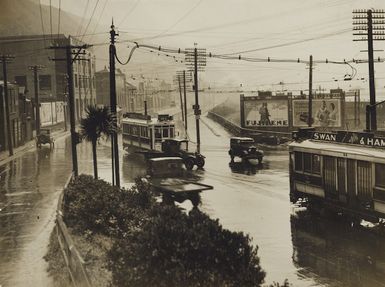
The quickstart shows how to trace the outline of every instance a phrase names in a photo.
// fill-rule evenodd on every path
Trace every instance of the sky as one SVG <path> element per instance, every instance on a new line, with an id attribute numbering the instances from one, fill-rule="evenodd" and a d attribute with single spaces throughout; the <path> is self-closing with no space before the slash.
<path id="1" fill-rule="evenodd" d="M 84 33 L 88 20 L 92 15 L 92 21 L 86 32 L 85 41 L 96 42 L 96 38 L 108 42 L 108 32 L 112 17 L 119 35 L 117 47 L 118 53 L 122 60 L 126 59 L 133 44 L 126 41 L 136 41 L 140 44 L 145 44 L 170 48 L 183 49 L 196 46 L 214 54 L 230 54 L 243 57 L 308 60 L 311 54 L 315 60 L 341 61 L 355 59 L 367 59 L 367 52 L 359 52 L 367 49 L 367 42 L 354 42 L 352 32 L 352 9 L 385 9 L 385 1 L 380 0 L 201 0 L 66 0 L 61 2 L 61 9 L 85 18 L 80 34 Z M 205 71 L 200 74 L 203 83 L 214 89 L 239 87 L 245 90 L 270 90 L 299 92 L 308 89 L 309 69 L 305 63 L 254 63 L 236 60 L 208 59 Z M 140 48 L 136 50 L 129 65 L 119 67 L 134 78 L 142 75 L 147 78 L 171 80 L 176 71 L 184 69 L 183 56 L 175 55 L 178 62 L 162 53 L 152 53 L 147 49 Z M 368 94 L 368 64 L 352 64 L 358 73 L 352 81 L 343 81 L 345 75 L 350 75 L 354 72 L 349 65 L 319 63 L 314 66 L 313 75 L 313 88 L 327 89 L 340 87 L 346 89 L 360 88 L 364 97 Z M 377 96 L 378 100 L 385 100 L 385 63 L 375 64 Z M 108 56 L 107 51 L 105 56 L 98 59 L 98 66 L 102 67 L 108 64 Z M 384 50 L 385 41 L 375 41 L 375 49 Z M 385 51 L 377 51 L 375 57 L 385 58 Z M 98 45 L 96 49 L 108 49 L 107 45 Z M 52 5 L 58 6 L 59 0 L 51 0 Z M 50 0 L 41 0 L 43 4 L 49 4 Z M 103 33 L 99 35 L 86 35 L 94 33 Z"/>

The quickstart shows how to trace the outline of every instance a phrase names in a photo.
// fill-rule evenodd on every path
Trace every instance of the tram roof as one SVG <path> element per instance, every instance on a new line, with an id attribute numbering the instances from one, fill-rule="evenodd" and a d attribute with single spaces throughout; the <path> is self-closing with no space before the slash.
<path id="1" fill-rule="evenodd" d="M 293 142 L 288 145 L 291 149 L 293 148 L 304 149 L 305 153 L 308 150 L 316 151 L 320 154 L 331 154 L 329 153 L 338 154 L 345 154 L 352 155 L 375 158 L 379 158 L 384 159 L 385 157 L 385 149 L 373 147 L 353 145 L 340 143 L 333 143 L 321 142 L 313 140 L 308 139 L 301 142 Z"/>
<path id="2" fill-rule="evenodd" d="M 122 122 L 127 123 L 134 123 L 144 125 L 161 124 L 174 124 L 174 121 L 159 121 L 158 118 L 151 118 L 151 120 L 140 119 L 134 118 L 124 118 L 123 117 Z"/>

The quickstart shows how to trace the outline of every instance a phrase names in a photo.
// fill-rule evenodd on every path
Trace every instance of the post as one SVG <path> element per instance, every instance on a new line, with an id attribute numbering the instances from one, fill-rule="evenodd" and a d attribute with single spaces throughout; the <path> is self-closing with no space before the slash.
<path id="1" fill-rule="evenodd" d="M 371 131 L 371 122 L 370 124 L 371 118 L 371 112 L 370 105 L 366 105 L 366 131 L 369 132 Z"/>
<path id="2" fill-rule="evenodd" d="M 188 128 L 187 119 L 188 117 L 187 116 L 188 112 L 187 114 L 187 103 L 186 86 L 186 76 L 185 72 L 187 71 L 183 70 L 183 77 L 184 93 L 184 107 L 185 115 L 184 113 L 185 119 L 185 135 L 187 138 L 187 126 Z"/>
<path id="3" fill-rule="evenodd" d="M 66 61 L 68 80 L 68 99 L 69 105 L 70 121 L 71 143 L 72 156 L 73 172 L 75 177 L 79 176 L 78 175 L 78 171 L 77 152 L 76 145 L 78 140 L 76 131 L 75 130 L 75 116 L 74 93 L 73 78 L 72 59 L 72 55 L 71 46 L 67 46 L 66 49 Z"/>
<path id="4" fill-rule="evenodd" d="M 181 79 L 180 75 L 179 74 L 177 75 L 178 81 L 179 90 L 180 100 L 180 104 L 182 116 L 182 122 L 183 122 L 185 118 L 184 117 L 184 110 L 183 106 L 184 108 L 182 97 Z"/>
<path id="5" fill-rule="evenodd" d="M 198 94 L 198 55 L 197 48 L 194 48 L 194 81 L 195 99 L 194 112 L 196 123 L 196 128 L 197 148 L 197 152 L 200 153 L 200 128 L 199 124 L 200 116 L 201 111 L 200 110 Z"/>
<path id="6" fill-rule="evenodd" d="M 144 115 L 146 115 L 147 117 L 148 113 L 147 106 L 147 102 L 148 101 L 144 100 Z"/>
<path id="7" fill-rule="evenodd" d="M 110 36 L 109 56 L 110 68 L 110 98 L 111 112 L 114 117 L 114 124 L 117 128 L 117 113 L 116 108 L 117 104 L 116 95 L 116 90 L 115 67 L 115 57 L 116 53 L 115 42 L 115 37 L 119 35 L 114 31 L 114 25 L 112 21 Z M 119 160 L 118 139 L 117 135 L 117 131 L 114 131 L 112 136 L 113 138 L 112 142 L 113 150 L 113 155 L 112 153 L 113 161 L 113 167 L 115 175 L 115 185 L 120 187 L 120 179 Z"/>
<path id="8" fill-rule="evenodd" d="M 370 100 L 370 130 L 372 131 L 376 131 L 377 129 L 376 112 L 376 106 L 375 108 L 376 101 L 375 88 L 374 67 L 373 44 L 373 36 L 372 15 L 372 11 L 369 9 L 367 12 L 367 26 L 368 32 L 367 30 L 368 42 L 368 56 L 369 74 L 369 78 Z"/>
<path id="9" fill-rule="evenodd" d="M 34 84 L 35 102 L 35 106 L 36 110 L 35 115 L 36 115 L 35 122 L 36 135 L 37 137 L 40 133 L 40 109 L 39 92 L 39 88 L 38 75 L 37 70 L 38 72 L 38 66 L 34 66 L 30 68 L 33 70 L 34 76 Z"/>
<path id="10" fill-rule="evenodd" d="M 312 81 L 313 59 L 312 55 L 310 55 L 309 66 L 309 91 L 308 108 L 308 126 L 311 127 L 312 125 L 312 117 L 313 119 L 312 112 Z"/>
<path id="11" fill-rule="evenodd" d="M 9 152 L 9 156 L 13 156 L 13 147 L 11 130 L 10 119 L 9 104 L 8 93 L 7 74 L 7 68 L 6 64 L 9 58 L 3 55 L 2 57 L 3 71 L 4 90 L 5 108 L 6 117 L 7 133 L 8 146 Z"/>

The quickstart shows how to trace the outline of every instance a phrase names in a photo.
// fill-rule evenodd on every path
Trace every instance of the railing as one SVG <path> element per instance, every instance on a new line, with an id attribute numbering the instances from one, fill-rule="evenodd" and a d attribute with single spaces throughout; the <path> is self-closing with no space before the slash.
<path id="1" fill-rule="evenodd" d="M 91 287 L 91 282 L 88 275 L 86 271 L 86 263 L 75 246 L 73 241 L 69 233 L 66 225 L 63 220 L 63 213 L 62 209 L 63 207 L 64 191 L 73 179 L 73 175 L 71 175 L 67 181 L 62 193 L 60 195 L 57 208 L 56 225 L 57 236 L 62 253 L 72 281 L 74 286 Z"/>
<path id="2" fill-rule="evenodd" d="M 243 136 L 252 135 L 258 133 L 266 135 L 274 136 L 279 137 L 287 137 L 291 138 L 291 132 L 281 132 L 266 130 L 260 130 L 245 128 L 243 128 L 238 125 L 215 113 L 211 111 L 208 112 L 208 117 L 219 123 L 229 131 L 235 135 L 239 136 Z"/>

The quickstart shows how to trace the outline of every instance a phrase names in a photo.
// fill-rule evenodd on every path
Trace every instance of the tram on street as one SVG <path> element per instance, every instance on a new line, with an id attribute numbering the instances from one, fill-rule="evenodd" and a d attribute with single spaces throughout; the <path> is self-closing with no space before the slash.
<path id="1" fill-rule="evenodd" d="M 311 206 L 319 206 L 341 213 L 350 215 L 357 219 L 363 219 L 375 222 L 385 218 L 385 137 L 379 137 L 372 133 L 339 131 L 335 132 L 320 132 L 308 128 L 293 133 L 293 142 L 289 145 L 290 161 L 290 198 L 292 203 L 303 202 Z"/>
<path id="2" fill-rule="evenodd" d="M 123 147 L 126 149 L 132 148 L 142 150 L 154 150 L 161 151 L 162 142 L 167 139 L 175 139 L 175 124 L 172 116 L 164 114 L 160 115 L 156 118 L 153 118 L 149 115 L 145 115 L 137 113 L 126 113 L 123 117 L 121 125 L 122 131 Z"/>

